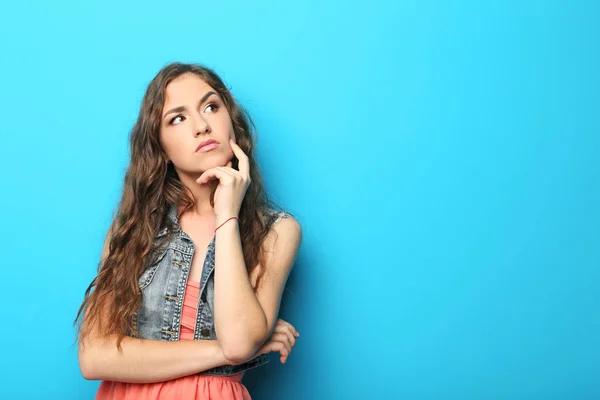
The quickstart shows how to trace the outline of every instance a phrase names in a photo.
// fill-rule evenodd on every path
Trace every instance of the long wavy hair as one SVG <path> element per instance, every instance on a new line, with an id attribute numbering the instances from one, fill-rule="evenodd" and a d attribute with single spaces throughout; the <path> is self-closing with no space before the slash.
<path id="1" fill-rule="evenodd" d="M 222 99 L 230 115 L 237 143 L 249 158 L 251 182 L 241 205 L 239 227 L 245 263 L 250 274 L 259 264 L 264 265 L 263 243 L 274 221 L 273 215 L 270 210 L 281 210 L 266 194 L 258 166 L 254 158 L 255 142 L 255 126 L 248 112 L 237 103 L 220 77 L 211 69 L 202 65 L 175 62 L 163 67 L 149 84 L 144 95 L 137 120 L 130 134 L 130 162 L 124 179 L 121 199 L 107 234 L 108 254 L 100 259 L 97 275 L 88 286 L 74 322 L 77 327 L 78 339 L 83 339 L 95 328 L 100 336 L 105 337 L 116 335 L 118 349 L 125 335 L 138 334 L 132 318 L 141 305 L 142 295 L 138 285 L 138 280 L 145 268 L 149 266 L 164 242 L 169 240 L 175 229 L 167 214 L 171 204 L 184 206 L 180 215 L 194 206 L 194 199 L 191 193 L 181 182 L 172 163 L 165 163 L 166 155 L 159 142 L 160 121 L 164 104 L 166 87 L 174 79 L 185 73 L 194 73 L 214 89 Z M 166 227 L 168 234 L 158 247 L 155 238 L 159 231 Z M 258 278 L 254 286 L 255 293 L 265 270 L 258 271 Z M 209 201 L 214 207 L 214 190 Z M 237 167 L 237 160 L 234 155 L 233 166 Z"/>

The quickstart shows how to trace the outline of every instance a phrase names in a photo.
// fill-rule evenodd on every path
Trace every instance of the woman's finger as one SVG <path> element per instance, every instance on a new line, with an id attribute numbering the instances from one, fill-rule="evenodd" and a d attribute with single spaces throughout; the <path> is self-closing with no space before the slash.
<path id="1" fill-rule="evenodd" d="M 239 174 L 239 172 L 231 168 L 228 168 L 224 166 L 222 167 L 216 167 L 217 169 L 234 178 L 235 179 L 242 179 L 242 178 Z"/>
<path id="2" fill-rule="evenodd" d="M 295 327 L 286 321 L 282 320 L 279 320 L 277 325 L 275 326 L 284 326 L 292 332 L 293 336 L 298 337 L 299 337 L 299 333 L 297 331 Z"/>
<path id="3" fill-rule="evenodd" d="M 204 184 L 213 179 L 217 179 L 223 184 L 227 184 L 233 181 L 234 177 L 224 171 L 225 170 L 219 169 L 222 167 L 215 167 L 217 168 L 212 168 L 204 172 L 196 181 L 196 182 L 200 184 Z"/>
<path id="4" fill-rule="evenodd" d="M 244 176 L 238 171 L 232 168 L 224 166 L 219 166 L 214 168 L 229 176 L 234 180 L 230 182 L 237 181 L 235 180 L 242 182 L 244 181 Z"/>
<path id="5" fill-rule="evenodd" d="M 262 346 L 257 355 L 264 354 L 272 352 L 280 352 L 280 361 L 285 364 L 291 352 L 285 345 L 282 341 L 275 340 L 271 341 L 271 340 Z"/>
<path id="6" fill-rule="evenodd" d="M 204 184 L 213 179 L 219 179 L 219 181 L 222 176 L 223 178 L 223 173 L 215 168 L 211 168 L 206 171 L 200 175 L 200 177 L 195 181 L 200 184 Z"/>
<path id="7" fill-rule="evenodd" d="M 281 343 L 268 341 L 269 342 L 265 343 L 257 353 L 258 355 L 263 354 L 265 354 L 271 352 L 278 352 L 281 345 Z"/>
<path id="8" fill-rule="evenodd" d="M 279 352 L 283 355 L 289 355 L 289 351 L 284 342 L 279 340 L 274 340 L 269 342 L 269 349 L 274 352 Z"/>
<path id="9" fill-rule="evenodd" d="M 284 319 L 280 319 L 279 318 L 278 323 L 288 326 L 292 332 L 293 332 L 294 336 L 299 337 L 299 334 L 294 326 L 288 322 L 283 320 Z"/>
<path id="10" fill-rule="evenodd" d="M 275 327 L 274 333 L 283 334 L 284 334 L 289 342 L 290 342 L 291 346 L 295 346 L 296 340 L 293 333 L 288 326 L 284 325 L 280 325 Z"/>
<path id="11" fill-rule="evenodd" d="M 286 349 L 288 353 L 292 351 L 292 347 L 290 343 L 285 334 L 273 334 L 270 339 L 269 344 L 277 348 L 276 352 L 277 351 L 279 351 L 282 347 Z"/>
<path id="12" fill-rule="evenodd" d="M 281 342 L 276 342 L 279 343 L 280 348 L 279 346 L 280 360 L 283 364 L 284 363 L 286 362 L 288 357 L 289 357 L 290 352 L 287 349 Z"/>
<path id="13" fill-rule="evenodd" d="M 281 343 L 281 347 L 279 348 L 279 352 L 282 356 L 287 357 L 289 356 L 290 352 L 286 346 L 282 343 L 280 342 L 278 343 Z"/>
<path id="14" fill-rule="evenodd" d="M 243 173 L 249 176 L 249 160 L 247 156 L 239 146 L 231 139 L 230 140 L 231 147 L 239 162 L 238 163 L 238 170 Z"/>
<path id="15" fill-rule="evenodd" d="M 280 342 L 284 344 L 290 353 L 293 347 L 292 343 L 290 339 L 290 335 L 289 334 L 281 333 L 275 333 L 271 336 L 271 340 Z"/>

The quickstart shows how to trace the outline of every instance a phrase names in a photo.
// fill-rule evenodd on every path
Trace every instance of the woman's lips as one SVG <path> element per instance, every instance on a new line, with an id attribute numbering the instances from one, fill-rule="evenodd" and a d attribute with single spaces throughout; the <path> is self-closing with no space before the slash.
<path id="1" fill-rule="evenodd" d="M 201 147 L 198 151 L 199 152 L 206 152 L 214 149 L 218 147 L 218 143 L 213 143 L 215 142 L 208 144 Z"/>

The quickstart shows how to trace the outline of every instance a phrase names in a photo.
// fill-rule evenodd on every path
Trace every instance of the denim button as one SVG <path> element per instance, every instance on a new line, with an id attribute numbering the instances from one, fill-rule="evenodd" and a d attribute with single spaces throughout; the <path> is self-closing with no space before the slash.
<path id="1" fill-rule="evenodd" d="M 206 328 L 205 328 L 201 330 L 201 335 L 206 337 L 209 336 L 210 336 L 210 330 Z"/>

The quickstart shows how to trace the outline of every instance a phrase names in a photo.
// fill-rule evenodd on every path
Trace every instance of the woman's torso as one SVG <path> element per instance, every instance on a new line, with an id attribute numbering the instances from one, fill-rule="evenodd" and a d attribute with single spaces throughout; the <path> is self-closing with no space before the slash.
<path id="1" fill-rule="evenodd" d="M 142 303 L 134 318 L 133 322 L 137 329 L 137 337 L 153 340 L 179 340 L 181 332 L 181 316 L 184 298 L 188 281 L 192 280 L 200 284 L 193 339 L 198 340 L 217 340 L 214 324 L 214 300 L 215 234 L 206 249 L 199 250 L 190 236 L 180 227 L 176 207 L 172 206 L 167 214 L 174 227 L 173 233 L 168 232 L 166 227 L 156 236 L 157 256 L 139 277 L 139 286 L 142 293 Z M 236 374 L 251 368 L 266 364 L 269 356 L 264 354 L 238 365 L 226 365 L 213 368 L 203 373 L 224 376 Z M 197 277 L 190 279 L 193 268 Z"/>
<path id="2" fill-rule="evenodd" d="M 152 264 L 147 267 L 139 278 L 139 285 L 142 292 L 142 305 L 133 320 L 138 329 L 137 337 L 153 340 L 216 340 L 216 333 L 214 329 L 214 265 L 215 235 L 209 240 L 210 232 L 196 232 L 188 227 L 185 233 L 180 225 L 175 206 L 171 206 L 167 215 L 175 225 L 175 230 Z M 193 375 L 171 381 L 145 385 L 114 382 L 103 382 L 98 392 L 99 399 L 146 398 L 158 399 L 155 395 L 169 393 L 179 399 L 182 390 L 187 393 L 208 392 L 218 387 L 227 389 L 229 393 L 236 393 L 238 397 L 224 396 L 219 392 L 220 397 L 211 398 L 250 398 L 241 382 L 244 372 L 248 369 L 263 365 L 268 362 L 268 355 L 264 354 L 239 365 L 224 365 Z M 156 237 L 157 242 L 164 239 L 167 232 L 165 227 Z M 278 213 L 277 220 L 288 213 Z M 123 397 L 124 393 L 135 394 L 134 397 L 129 396 Z M 184 398 L 194 398 L 186 394 Z"/>
<path id="3" fill-rule="evenodd" d="M 126 400 L 146 399 L 150 400 L 173 399 L 189 399 L 193 400 L 222 399 L 247 400 L 251 398 L 245 386 L 241 383 L 244 371 L 228 376 L 221 376 L 202 374 L 196 374 L 164 382 L 142 384 L 107 381 L 101 383 L 96 396 L 96 400 Z M 199 282 L 188 281 L 183 306 L 181 324 L 180 340 L 194 340 L 194 335 L 198 298 L 200 290 Z"/>

